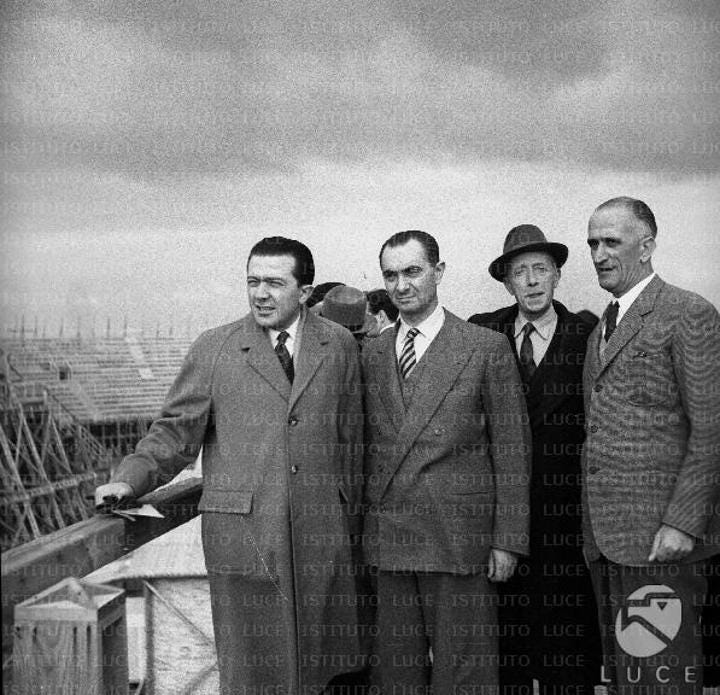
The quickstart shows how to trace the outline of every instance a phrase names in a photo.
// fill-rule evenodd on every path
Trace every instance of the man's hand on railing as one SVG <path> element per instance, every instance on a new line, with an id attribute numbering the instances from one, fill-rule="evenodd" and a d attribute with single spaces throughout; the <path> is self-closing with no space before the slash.
<path id="1" fill-rule="evenodd" d="M 101 513 L 107 513 L 120 506 L 123 502 L 134 498 L 135 494 L 132 488 L 129 484 L 122 482 L 111 482 L 97 487 L 95 491 L 95 502 L 96 512 Z"/>

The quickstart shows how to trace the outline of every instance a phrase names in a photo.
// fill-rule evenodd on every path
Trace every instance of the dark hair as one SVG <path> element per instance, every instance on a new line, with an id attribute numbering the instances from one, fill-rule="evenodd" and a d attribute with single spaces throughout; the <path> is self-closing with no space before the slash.
<path id="1" fill-rule="evenodd" d="M 609 200 L 603 203 L 596 208 L 596 212 L 609 207 L 621 207 L 632 213 L 635 218 L 646 226 L 650 232 L 652 237 L 655 238 L 657 233 L 657 227 L 655 218 L 653 213 L 647 204 L 640 200 L 625 196 L 621 196 Z"/>
<path id="2" fill-rule="evenodd" d="M 321 283 L 315 286 L 311 294 L 305 303 L 305 307 L 309 308 L 323 301 L 328 291 L 337 286 L 342 286 L 345 284 L 341 282 L 324 282 L 326 283 Z"/>
<path id="3" fill-rule="evenodd" d="M 388 293 L 385 289 L 379 288 L 366 292 L 368 304 L 368 309 L 372 315 L 378 314 L 380 310 L 383 310 L 389 319 L 393 321 L 397 320 L 399 312 L 398 308 L 392 303 Z"/>
<path id="4" fill-rule="evenodd" d="M 407 230 L 405 231 L 397 232 L 384 242 L 381 248 L 379 256 L 380 262 L 384 251 L 386 247 L 392 248 L 404 245 L 412 240 L 418 241 L 424 249 L 428 262 L 434 265 L 439 262 L 439 247 L 437 242 L 434 237 L 424 231 L 416 230 Z"/>
<path id="5" fill-rule="evenodd" d="M 299 285 L 308 285 L 313 283 L 315 271 L 313 258 L 309 248 L 299 241 L 278 236 L 264 238 L 253 246 L 248 257 L 248 266 L 252 256 L 281 256 L 288 255 L 294 258 L 295 263 L 292 273 Z"/>

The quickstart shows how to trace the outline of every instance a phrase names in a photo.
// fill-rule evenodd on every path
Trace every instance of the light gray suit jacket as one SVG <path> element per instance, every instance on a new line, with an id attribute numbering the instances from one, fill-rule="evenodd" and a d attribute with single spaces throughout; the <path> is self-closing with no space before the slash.
<path id="1" fill-rule="evenodd" d="M 621 320 L 602 354 L 600 350 L 602 321 L 590 336 L 584 370 L 584 385 L 587 435 L 583 455 L 583 483 L 585 554 L 590 560 L 602 555 L 621 565 L 646 565 L 656 531 L 664 523 L 696 537 L 697 545 L 684 562 L 696 561 L 720 551 L 720 317 L 714 306 L 698 295 L 667 284 L 656 276 L 635 300 Z"/>
<path id="2" fill-rule="evenodd" d="M 364 549 L 369 563 L 382 569 L 471 574 L 483 571 L 491 546 L 522 554 L 528 552 L 530 436 L 524 397 L 513 353 L 504 335 L 465 322 L 447 311 L 442 328 L 403 385 L 398 371 L 395 347 L 396 329 L 365 343 L 362 359 L 366 398 L 365 517 Z"/>

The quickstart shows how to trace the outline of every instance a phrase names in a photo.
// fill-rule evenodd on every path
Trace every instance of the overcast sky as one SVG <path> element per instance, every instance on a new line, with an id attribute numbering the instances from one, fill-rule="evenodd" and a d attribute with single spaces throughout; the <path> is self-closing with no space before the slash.
<path id="1" fill-rule="evenodd" d="M 63 317 L 66 327 L 104 330 L 106 317 L 148 330 L 214 325 L 245 313 L 244 268 L 249 247 L 262 236 L 280 234 L 304 240 L 316 254 L 317 281 L 340 280 L 367 290 L 381 284 L 376 252 L 387 237 L 399 229 L 420 228 L 436 235 L 448 266 L 441 290 L 442 303 L 462 316 L 510 303 L 509 295 L 486 273 L 511 226 L 537 223 L 551 239 L 568 244 L 571 252 L 557 296 L 572 309 L 602 310 L 608 296 L 598 288 L 585 243 L 587 220 L 595 205 L 622 193 L 644 199 L 655 211 L 659 226 L 655 266 L 665 279 L 699 292 L 720 306 L 720 108 L 720 4 L 717 0 L 581 2 L 577 0 L 410 2 L 164 2 L 23 2 L 2 3 L 2 308 L 6 325 L 22 315 L 55 334 Z"/>

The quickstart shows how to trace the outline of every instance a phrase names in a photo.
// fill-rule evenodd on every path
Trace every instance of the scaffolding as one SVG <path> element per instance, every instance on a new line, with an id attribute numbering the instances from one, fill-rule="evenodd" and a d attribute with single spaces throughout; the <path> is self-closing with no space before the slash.
<path id="1" fill-rule="evenodd" d="M 0 545 L 3 551 L 90 517 L 93 512 L 92 493 L 95 487 L 109 476 L 112 454 L 44 387 L 12 380 L 13 368 L 4 359 L 4 368 L 0 374 L 0 482 L 2 486 L 0 525 Z"/>

